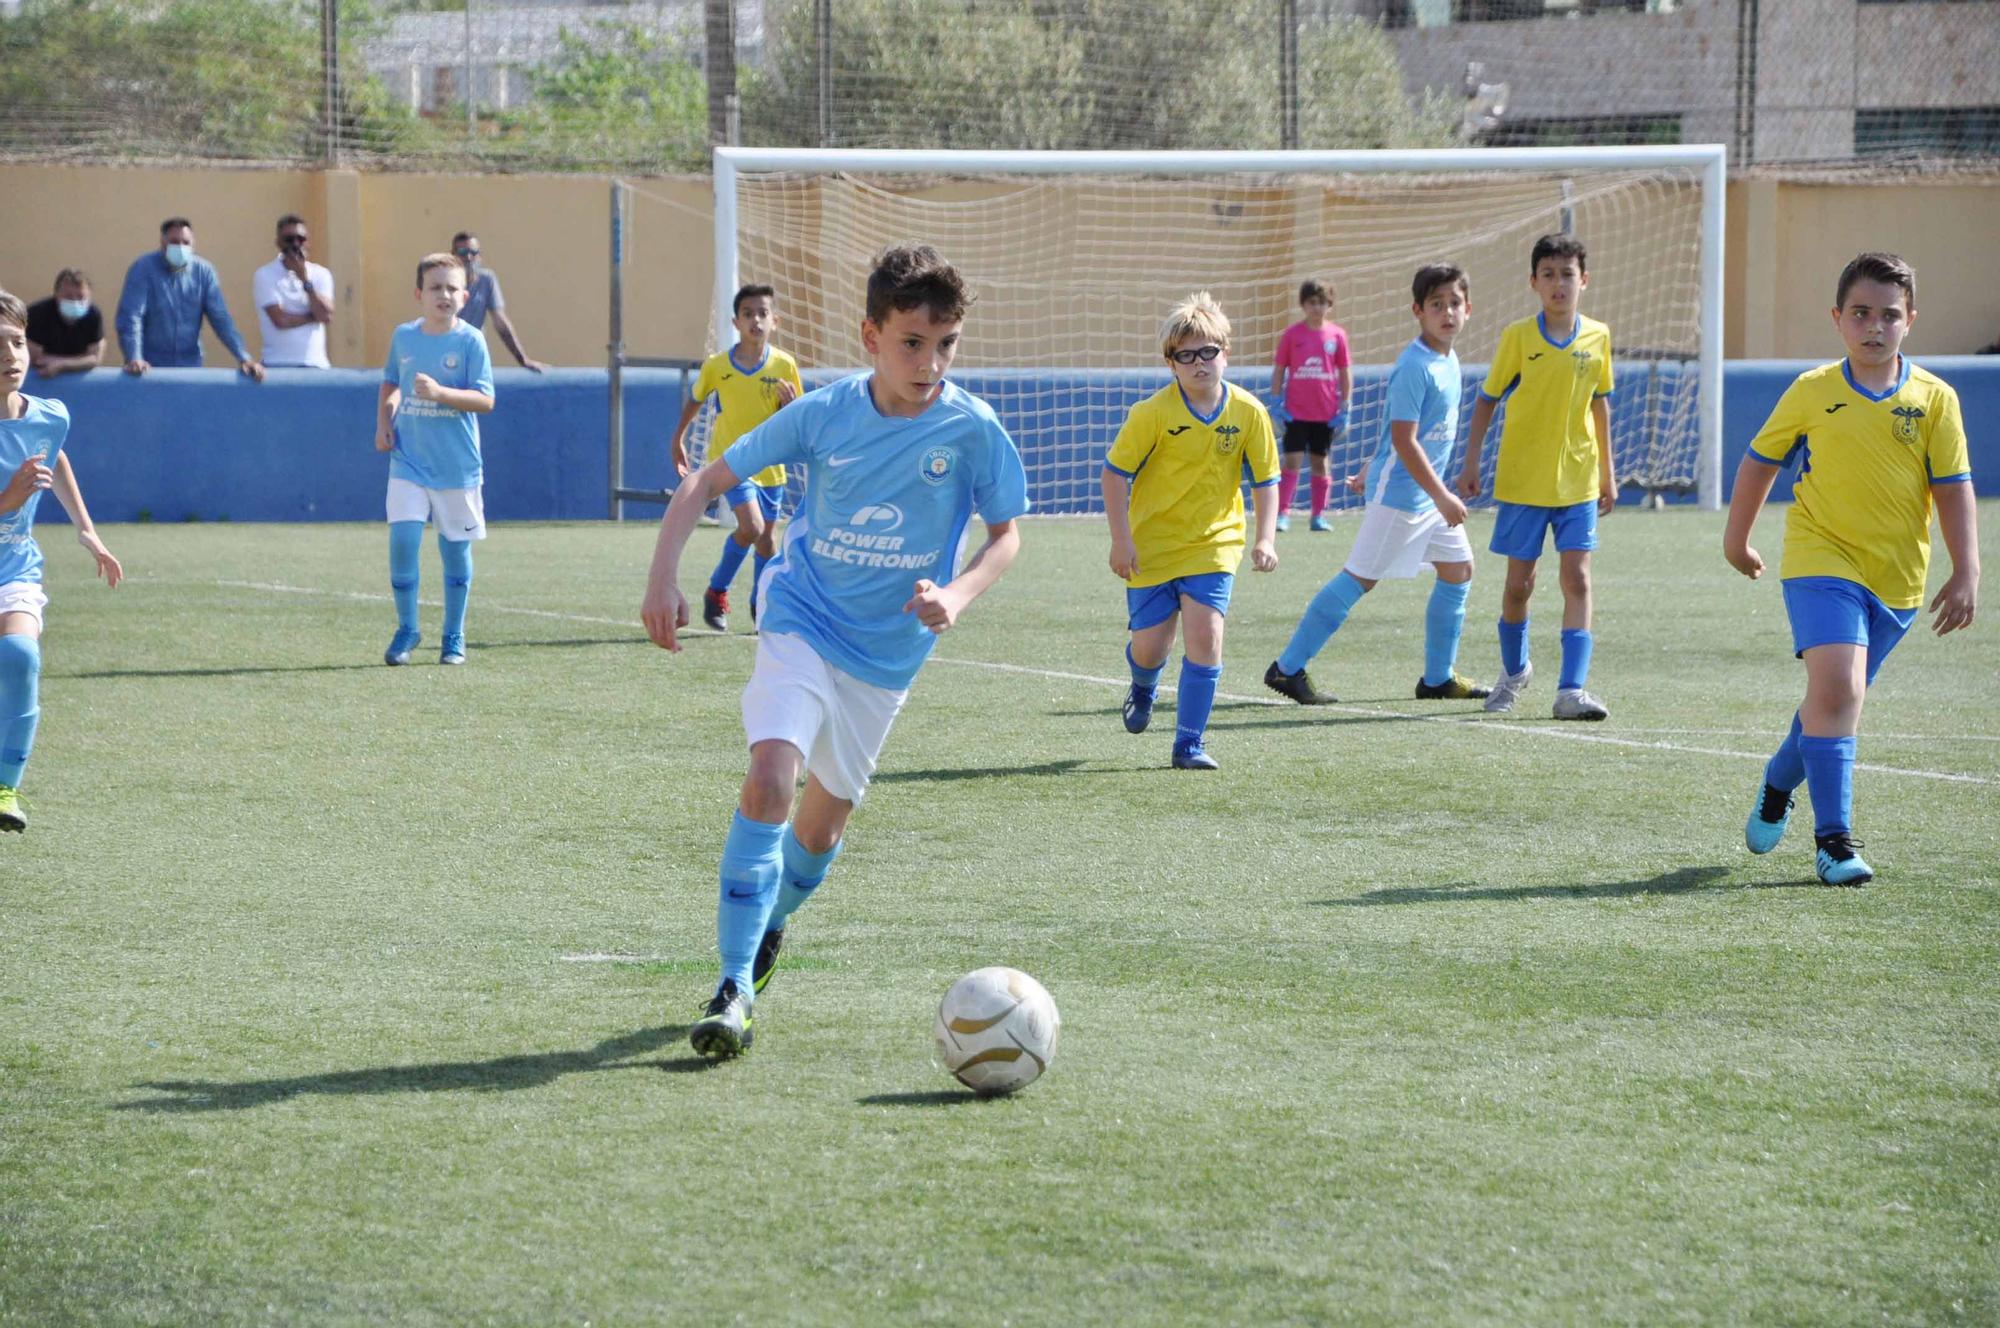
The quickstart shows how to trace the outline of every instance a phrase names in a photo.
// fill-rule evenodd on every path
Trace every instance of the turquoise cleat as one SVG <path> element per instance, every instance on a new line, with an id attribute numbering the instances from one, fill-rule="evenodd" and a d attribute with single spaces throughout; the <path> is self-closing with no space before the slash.
<path id="1" fill-rule="evenodd" d="M 407 665 L 410 661 L 412 651 L 421 641 L 421 635 L 415 628 L 399 628 L 383 655 L 385 665 L 396 666 Z"/>
<path id="2" fill-rule="evenodd" d="M 1845 831 L 1816 837 L 1818 848 L 1816 863 L 1817 874 L 1822 883 L 1831 886 L 1861 886 L 1874 879 L 1872 868 L 1857 854 L 1862 842 L 1852 839 Z"/>
<path id="3" fill-rule="evenodd" d="M 1746 846 L 1751 853 L 1762 855 L 1773 851 L 1781 841 L 1787 828 L 1793 800 L 1789 793 L 1764 784 L 1757 804 L 1746 822 L 1745 829 Z"/>
<path id="4" fill-rule="evenodd" d="M 467 661 L 463 634 L 447 634 L 443 637 L 439 660 L 439 665 L 462 665 Z"/>
<path id="5" fill-rule="evenodd" d="M 1283 533 L 1288 531 L 1290 527 L 1290 517 L 1286 514 L 1281 514 L 1276 518 L 1275 529 L 1278 533 Z"/>

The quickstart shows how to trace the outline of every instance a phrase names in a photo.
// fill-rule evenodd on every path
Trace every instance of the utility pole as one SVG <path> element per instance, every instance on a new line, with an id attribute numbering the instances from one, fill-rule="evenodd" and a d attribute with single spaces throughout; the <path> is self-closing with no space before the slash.
<path id="1" fill-rule="evenodd" d="M 1299 37 L 1297 0 L 1279 0 L 1279 47 L 1281 119 L 1280 132 L 1282 149 L 1293 150 L 1299 148 L 1299 102 L 1298 55 Z"/>
<path id="2" fill-rule="evenodd" d="M 831 0 L 815 0 L 814 27 L 817 78 L 816 123 L 817 146 L 830 147 L 833 143 L 833 32 Z"/>
<path id="3" fill-rule="evenodd" d="M 710 141 L 712 145 L 730 145 L 736 142 L 737 65 L 734 0 L 704 0 L 706 37 L 705 67 Z"/>
<path id="4" fill-rule="evenodd" d="M 339 64 L 338 27 L 339 19 L 338 0 L 322 0 L 320 12 L 322 73 L 322 104 L 321 125 L 323 137 L 322 156 L 325 165 L 335 167 L 339 166 L 342 97 Z"/>

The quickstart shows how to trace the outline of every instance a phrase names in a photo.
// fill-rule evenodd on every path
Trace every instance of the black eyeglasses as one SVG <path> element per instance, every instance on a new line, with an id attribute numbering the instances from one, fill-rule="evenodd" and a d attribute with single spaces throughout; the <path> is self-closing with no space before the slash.
<path id="1" fill-rule="evenodd" d="M 279 236 L 281 243 L 290 244 L 302 244 L 308 242 L 309 236 L 302 233 L 286 234 Z"/>
<path id="2" fill-rule="evenodd" d="M 1182 349 L 1170 352 L 1169 358 L 1182 365 L 1191 365 L 1197 362 L 1211 362 L 1224 352 L 1221 346 L 1210 344 L 1198 348 Z"/>
<path id="3" fill-rule="evenodd" d="M 459 257 L 464 258 L 480 257 L 482 251 L 478 248 L 461 248 L 456 251 Z"/>

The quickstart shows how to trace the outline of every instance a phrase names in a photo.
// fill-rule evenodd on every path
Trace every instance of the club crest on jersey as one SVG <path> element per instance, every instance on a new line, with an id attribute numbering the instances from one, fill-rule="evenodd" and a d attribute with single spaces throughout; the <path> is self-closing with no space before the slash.
<path id="1" fill-rule="evenodd" d="M 955 453 L 947 446 L 937 446 L 926 451 L 920 459 L 919 468 L 921 476 L 925 482 L 934 485 L 942 484 L 950 477 L 955 465 Z"/>
<path id="2" fill-rule="evenodd" d="M 1237 447 L 1237 436 L 1242 431 L 1238 426 L 1230 425 L 1221 425 L 1214 430 L 1216 438 L 1216 449 L 1218 454 L 1226 455 Z"/>
<path id="3" fill-rule="evenodd" d="M 1582 350 L 1573 350 L 1571 356 L 1576 374 L 1580 377 L 1589 376 L 1592 371 L 1592 357 L 1589 351 Z"/>
<path id="4" fill-rule="evenodd" d="M 1899 406 L 1893 408 L 1891 413 L 1898 419 L 1894 427 L 1895 438 L 1906 444 L 1915 444 L 1919 439 L 1919 430 L 1918 421 L 1926 415 L 1923 408 L 1915 406 Z"/>
<path id="5" fill-rule="evenodd" d="M 448 370 L 454 370 L 458 368 L 460 363 L 458 355 L 453 354 L 447 354 L 442 361 L 443 367 Z"/>

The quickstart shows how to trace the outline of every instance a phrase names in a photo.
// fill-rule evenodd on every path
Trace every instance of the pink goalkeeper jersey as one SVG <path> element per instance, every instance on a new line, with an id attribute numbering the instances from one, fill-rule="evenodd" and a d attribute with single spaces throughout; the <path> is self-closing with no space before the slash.
<path id="1" fill-rule="evenodd" d="M 1275 360 L 1277 367 L 1287 370 L 1284 407 L 1291 418 L 1308 421 L 1331 421 L 1341 410 L 1338 369 L 1350 364 L 1347 336 L 1343 328 L 1330 321 L 1317 330 L 1302 322 L 1290 326 L 1281 334 Z"/>

